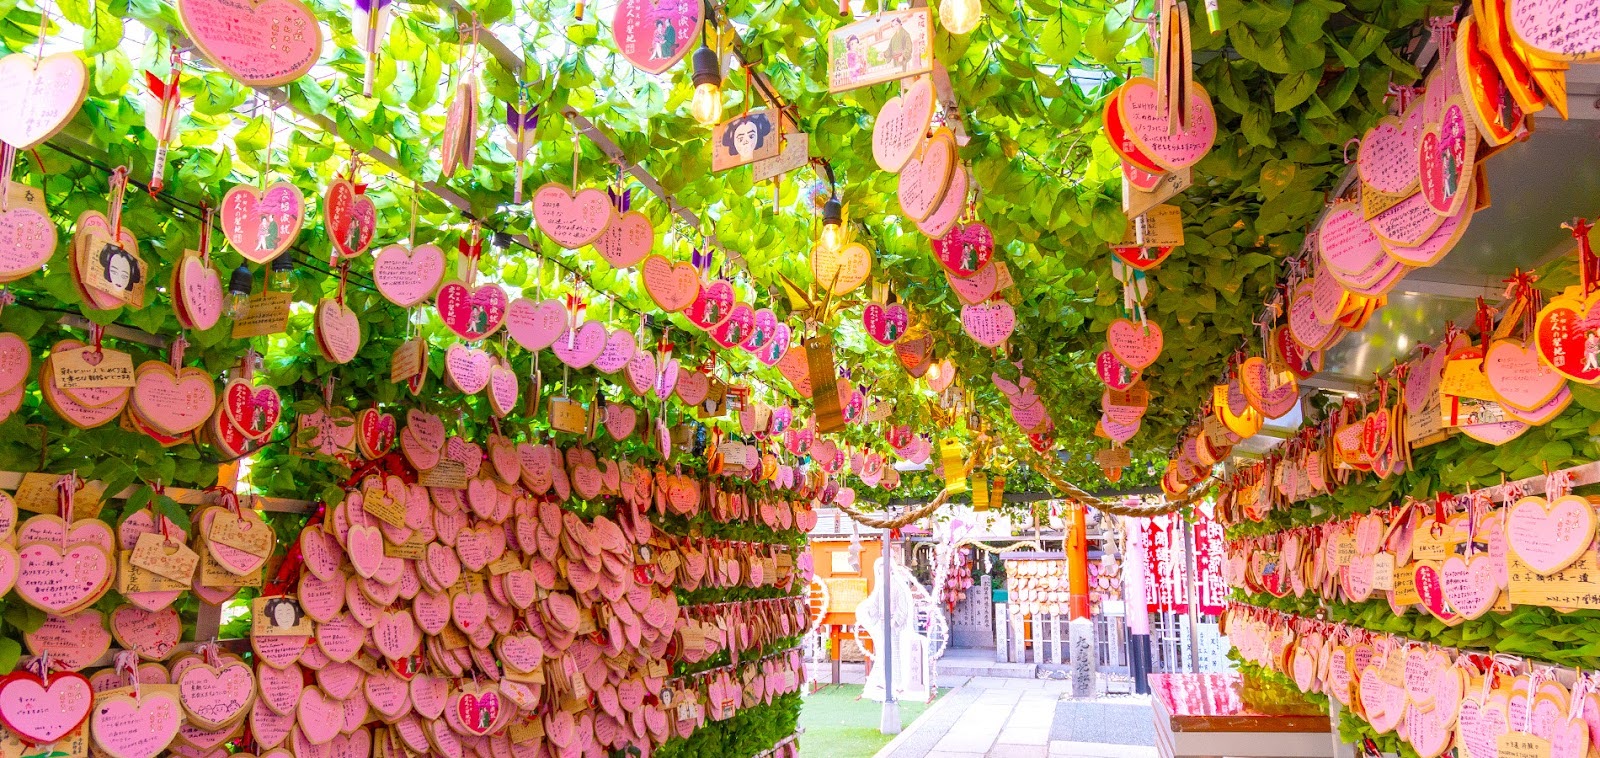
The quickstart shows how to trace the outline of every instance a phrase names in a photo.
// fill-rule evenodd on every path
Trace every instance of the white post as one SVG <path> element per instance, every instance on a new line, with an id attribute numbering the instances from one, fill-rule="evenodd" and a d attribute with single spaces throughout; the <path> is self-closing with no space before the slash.
<path id="1" fill-rule="evenodd" d="M 994 603 L 994 619 L 993 630 L 995 637 L 995 662 L 1006 662 L 1008 658 L 1008 611 L 1006 603 Z"/>
<path id="2" fill-rule="evenodd" d="M 882 640 L 874 640 L 876 650 L 879 654 L 878 662 L 883 668 L 885 696 L 881 709 L 880 730 L 881 734 L 898 734 L 901 730 L 901 723 L 896 696 L 893 661 L 893 640 L 895 632 L 893 627 L 892 600 L 894 583 L 892 577 L 892 530 L 886 528 L 883 533 L 882 571 L 883 607 Z"/>
<path id="3" fill-rule="evenodd" d="M 1027 636 L 1023 614 L 1013 610 L 1010 620 L 1012 638 L 1010 662 L 1026 663 Z"/>

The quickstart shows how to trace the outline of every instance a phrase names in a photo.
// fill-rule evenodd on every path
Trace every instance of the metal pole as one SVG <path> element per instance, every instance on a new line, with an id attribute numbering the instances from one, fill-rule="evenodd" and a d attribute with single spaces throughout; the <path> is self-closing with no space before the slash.
<path id="1" fill-rule="evenodd" d="M 1149 694 L 1148 675 L 1150 671 L 1150 633 L 1149 610 L 1146 589 L 1144 535 L 1142 521 L 1129 517 L 1124 517 L 1124 525 L 1128 538 L 1123 557 L 1123 572 L 1125 619 L 1128 635 L 1127 639 L 1129 668 L 1134 681 L 1135 693 Z"/>
<path id="2" fill-rule="evenodd" d="M 892 596 L 893 592 L 892 571 L 892 530 L 884 529 L 883 534 L 883 545 L 882 556 L 883 566 L 882 581 L 884 603 L 883 612 L 883 639 L 878 641 L 879 663 L 883 671 L 885 695 L 880 720 L 880 732 L 884 734 L 897 734 L 902 730 L 893 678 L 893 651 Z"/>
<path id="3" fill-rule="evenodd" d="M 1190 672 L 1196 673 L 1200 671 L 1199 657 L 1198 620 L 1198 612 L 1199 598 L 1196 577 L 1198 564 L 1195 557 L 1194 525 L 1184 524 L 1183 529 L 1186 560 L 1181 565 L 1181 570 L 1186 574 L 1187 580 L 1186 584 L 1188 593 L 1187 616 L 1189 631 Z"/>

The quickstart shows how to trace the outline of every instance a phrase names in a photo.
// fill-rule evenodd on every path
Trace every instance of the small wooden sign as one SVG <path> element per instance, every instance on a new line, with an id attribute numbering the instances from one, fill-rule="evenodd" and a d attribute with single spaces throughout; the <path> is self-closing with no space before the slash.
<path id="1" fill-rule="evenodd" d="M 1146 191 L 1124 178 L 1122 203 L 1125 214 L 1130 218 L 1135 218 L 1172 198 L 1192 185 L 1192 168 L 1186 167 L 1177 171 L 1161 174 L 1152 188 Z"/>
<path id="2" fill-rule="evenodd" d="M 832 336 L 825 334 L 819 334 L 805 341 L 809 377 L 813 388 L 814 414 L 817 434 L 824 434 L 840 430 L 845 426 L 838 394 L 834 389 L 837 384 L 837 374 L 834 361 Z"/>
<path id="3" fill-rule="evenodd" d="M 1141 215 L 1130 217 L 1120 247 L 1170 247 L 1181 246 L 1184 241 L 1181 211 L 1174 205 L 1156 205 Z"/>
<path id="4" fill-rule="evenodd" d="M 283 333 L 287 331 L 287 323 L 293 298 L 292 293 L 268 291 L 252 295 L 245 313 L 233 322 L 232 339 L 239 339 Z"/>
<path id="5" fill-rule="evenodd" d="M 59 389 L 66 390 L 108 387 L 133 387 L 135 383 L 134 366 L 131 356 L 124 352 L 108 349 L 97 350 L 91 347 L 65 349 L 51 354 L 50 361 L 54 374 L 54 382 Z"/>
<path id="6" fill-rule="evenodd" d="M 1118 447 L 1114 447 L 1096 451 L 1096 462 L 1104 469 L 1115 468 L 1125 468 L 1131 465 L 1131 453 L 1128 448 Z"/>
<path id="7" fill-rule="evenodd" d="M 836 93 L 884 82 L 904 79 L 932 71 L 934 60 L 932 47 L 933 37 L 930 7 L 921 7 L 886 12 L 834 29 L 828 36 L 829 74 L 829 92 Z"/>

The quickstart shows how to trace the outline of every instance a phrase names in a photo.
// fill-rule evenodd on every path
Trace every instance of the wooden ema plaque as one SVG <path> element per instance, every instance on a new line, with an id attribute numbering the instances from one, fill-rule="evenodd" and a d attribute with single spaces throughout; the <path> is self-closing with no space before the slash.
<path id="1" fill-rule="evenodd" d="M 833 343 L 830 335 L 819 334 L 805 341 L 809 377 L 813 388 L 814 409 L 817 434 L 824 434 L 840 430 L 845 426 L 838 392 L 834 389 L 837 385 L 837 377 L 832 349 Z"/>

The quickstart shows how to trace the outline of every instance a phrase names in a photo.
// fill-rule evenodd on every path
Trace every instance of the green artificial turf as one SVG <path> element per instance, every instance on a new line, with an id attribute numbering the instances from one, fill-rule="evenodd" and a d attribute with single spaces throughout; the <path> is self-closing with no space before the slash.
<path id="1" fill-rule="evenodd" d="M 817 693 L 804 698 L 798 724 L 805 730 L 799 741 L 801 758 L 869 758 L 894 738 L 879 732 L 881 703 L 859 698 L 863 689 L 862 685 L 829 685 Z M 903 729 L 907 729 L 929 707 L 929 703 L 900 701 L 899 707 Z M 939 692 L 940 697 L 949 690 L 945 689 Z"/>

